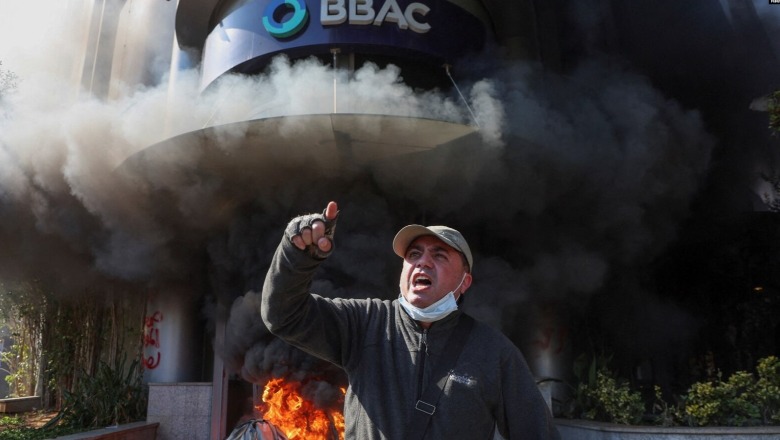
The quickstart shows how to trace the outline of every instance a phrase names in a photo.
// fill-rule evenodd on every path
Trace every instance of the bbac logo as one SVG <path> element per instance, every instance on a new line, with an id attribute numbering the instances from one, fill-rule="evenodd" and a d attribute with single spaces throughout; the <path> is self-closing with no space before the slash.
<path id="1" fill-rule="evenodd" d="M 285 38 L 296 34 L 307 24 L 308 12 L 304 0 L 273 0 L 265 9 L 262 19 L 263 26 L 271 35 L 277 38 Z M 291 10 L 293 15 L 282 23 L 278 20 L 286 17 Z"/>
<path id="2" fill-rule="evenodd" d="M 322 25 L 327 26 L 339 25 L 347 21 L 351 25 L 371 25 L 380 26 L 385 22 L 396 23 L 399 29 L 404 30 L 408 29 L 418 33 L 426 33 L 431 30 L 431 25 L 425 22 L 420 22 L 419 18 L 425 17 L 430 11 L 430 7 L 422 3 L 416 2 L 409 3 L 404 9 L 394 0 L 385 0 L 384 4 L 380 7 L 378 12 L 374 11 L 373 0 L 322 0 L 320 20 Z"/>

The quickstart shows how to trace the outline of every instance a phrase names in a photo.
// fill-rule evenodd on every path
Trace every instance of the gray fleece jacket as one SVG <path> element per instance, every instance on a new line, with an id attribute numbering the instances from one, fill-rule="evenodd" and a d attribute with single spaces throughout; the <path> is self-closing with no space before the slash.
<path id="1" fill-rule="evenodd" d="M 313 276 L 321 261 L 297 249 L 285 238 L 276 251 L 263 288 L 261 314 L 264 323 L 272 333 L 308 353 L 338 365 L 346 371 L 349 383 L 345 398 L 345 438 L 362 440 L 401 439 L 419 396 L 432 378 L 431 373 L 442 354 L 447 338 L 463 313 L 456 311 L 425 330 L 400 307 L 397 300 L 385 301 L 374 299 L 328 299 L 309 292 Z M 487 325 L 477 322 L 471 332 L 429 424 L 425 439 L 492 439 L 495 428 L 505 439 L 559 439 L 549 412 L 521 353 L 504 335 Z"/>

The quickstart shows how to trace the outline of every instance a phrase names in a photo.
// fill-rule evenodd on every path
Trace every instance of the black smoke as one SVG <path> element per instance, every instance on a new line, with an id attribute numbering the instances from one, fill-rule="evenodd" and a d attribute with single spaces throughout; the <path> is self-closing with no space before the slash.
<path id="1" fill-rule="evenodd" d="M 498 68 L 489 80 L 501 97 L 505 116 L 502 148 L 485 145 L 476 134 L 431 151 L 385 159 L 331 178 L 311 175 L 284 183 L 290 206 L 279 205 L 282 215 L 257 208 L 248 219 L 233 221 L 230 236 L 253 237 L 258 241 L 221 241 L 218 256 L 258 253 L 233 274 L 247 281 L 248 294 L 234 301 L 228 323 L 233 333 L 242 335 L 241 344 L 230 344 L 227 355 L 244 373 L 247 354 L 260 351 L 246 336 L 253 335 L 262 347 L 266 330 L 257 324 L 257 297 L 267 265 L 287 220 L 298 213 L 321 210 L 330 199 L 339 201 L 341 212 L 336 240 L 337 252 L 326 262 L 312 289 L 326 296 L 395 298 L 401 261 L 389 249 L 393 234 L 407 223 L 447 224 L 462 230 L 475 251 L 474 283 L 465 306 L 474 314 L 512 333 L 519 312 L 535 303 L 558 303 L 561 309 L 583 311 L 592 296 L 618 284 L 637 284 L 646 273 L 648 264 L 673 241 L 708 168 L 714 142 L 696 111 L 687 110 L 653 88 L 646 78 L 607 61 L 593 61 L 566 75 L 555 75 L 531 65 L 513 64 Z M 639 342 L 644 332 L 639 323 L 625 337 Z"/>

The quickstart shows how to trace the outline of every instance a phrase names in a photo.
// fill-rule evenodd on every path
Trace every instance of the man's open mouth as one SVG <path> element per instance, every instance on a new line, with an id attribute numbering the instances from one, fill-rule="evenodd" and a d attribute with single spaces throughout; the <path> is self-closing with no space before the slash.
<path id="1" fill-rule="evenodd" d="M 432 280 L 426 275 L 419 275 L 413 278 L 413 286 L 418 287 L 426 287 L 432 285 Z"/>

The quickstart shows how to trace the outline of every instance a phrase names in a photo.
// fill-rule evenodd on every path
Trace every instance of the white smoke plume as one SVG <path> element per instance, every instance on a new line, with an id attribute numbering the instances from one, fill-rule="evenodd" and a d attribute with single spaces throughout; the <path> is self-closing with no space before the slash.
<path id="1" fill-rule="evenodd" d="M 136 2 L 110 1 L 90 6 L 88 1 L 45 1 L 34 8 L 3 3 L 0 13 L 3 42 L 0 52 L 4 67 L 20 76 L 19 89 L 3 101 L 0 125 L 0 153 L 4 158 L 0 184 L 8 212 L 27 216 L 32 223 L 29 233 L 53 234 L 53 238 L 66 240 L 62 253 L 73 252 L 67 247 L 75 245 L 88 267 L 93 264 L 107 276 L 143 282 L 168 267 L 182 271 L 168 246 L 176 233 L 156 219 L 155 206 L 149 195 L 164 190 L 175 194 L 177 214 L 196 227 L 204 209 L 201 203 L 218 189 L 216 182 L 193 181 L 190 175 L 199 158 L 185 151 L 170 160 L 178 163 L 178 168 L 145 175 L 143 180 L 115 172 L 127 159 L 150 146 L 176 135 L 217 126 L 226 147 L 242 136 L 242 128 L 230 125 L 238 121 L 285 115 L 328 113 L 333 111 L 333 69 L 313 59 L 294 63 L 283 57 L 274 60 L 267 74 L 253 77 L 230 76 L 201 94 L 197 70 L 178 72 L 175 88 L 168 88 L 167 72 L 159 68 L 159 58 L 170 52 L 173 38 L 148 38 L 154 46 L 146 48 L 145 61 L 154 67 L 141 76 L 142 84 L 128 84 L 114 77 L 109 99 L 91 92 L 105 89 L 111 74 L 120 75 L 134 53 L 119 51 L 123 45 L 138 41 L 156 28 L 172 29 L 170 2 L 156 8 Z M 337 91 L 339 112 L 390 114 L 460 121 L 468 118 L 462 104 L 440 93 L 418 94 L 404 84 L 397 68 L 366 65 L 349 78 L 340 77 Z M 96 65 L 85 69 L 82 75 L 73 74 L 82 67 L 79 58 L 89 65 L 112 40 L 101 42 L 86 31 L 98 16 L 107 23 L 120 20 L 120 27 L 140 18 L 153 20 L 137 30 L 121 32 L 114 39 L 118 51 L 111 66 Z M 472 97 L 493 107 L 501 107 L 496 98 L 475 90 Z M 35 253 L 51 254 L 51 249 L 31 249 L 30 259 L 36 258 Z M 86 221 L 93 223 L 86 229 L 77 224 Z M 71 224 L 62 224 L 64 215 Z"/>

